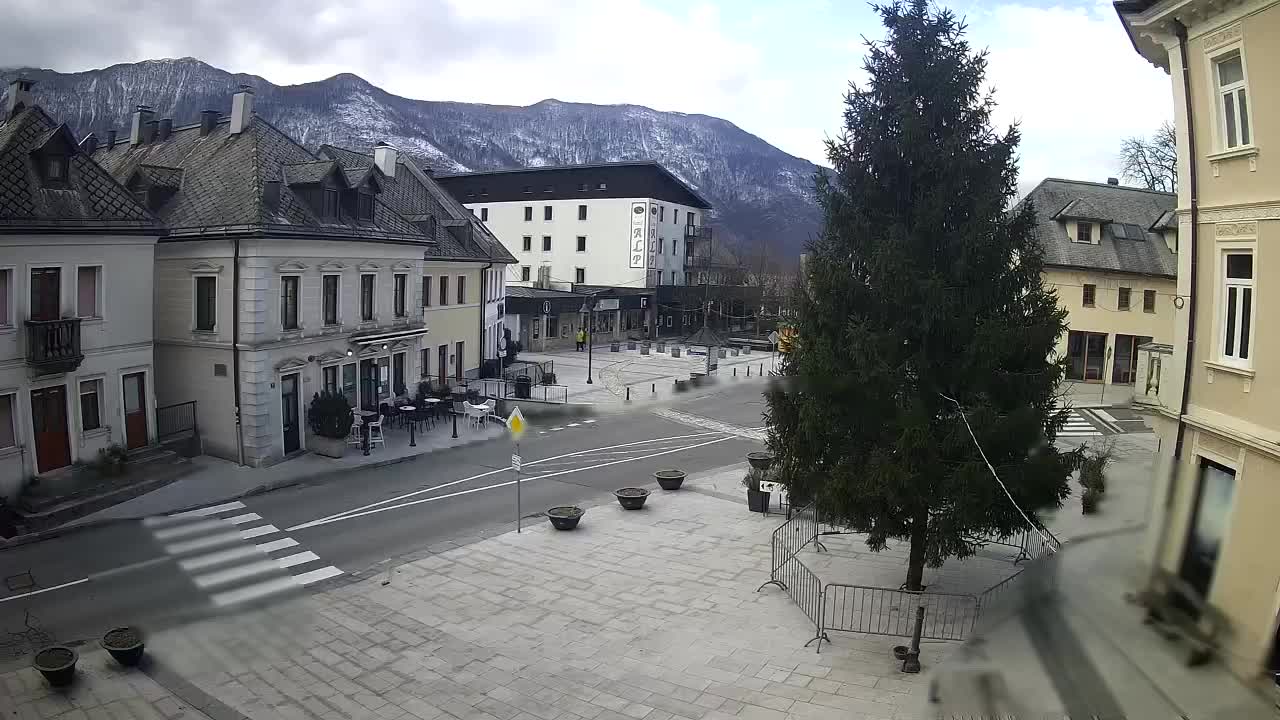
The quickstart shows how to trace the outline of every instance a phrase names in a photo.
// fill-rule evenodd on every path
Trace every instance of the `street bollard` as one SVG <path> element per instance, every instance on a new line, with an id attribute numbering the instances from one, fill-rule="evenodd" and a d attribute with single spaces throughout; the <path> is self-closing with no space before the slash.
<path id="1" fill-rule="evenodd" d="M 656 393 L 656 383 L 651 383 L 651 393 Z"/>
<path id="2" fill-rule="evenodd" d="M 392 578 L 393 565 L 392 564 L 392 559 L 387 559 L 383 561 L 385 568 L 385 575 L 381 585 L 384 586 L 390 585 Z"/>
<path id="3" fill-rule="evenodd" d="M 737 369 L 735 366 L 733 369 L 733 376 L 736 377 L 737 373 Z"/>
<path id="4" fill-rule="evenodd" d="M 368 456 L 370 453 L 370 446 L 369 439 L 370 429 L 367 421 L 362 424 L 361 435 L 362 433 L 362 451 L 364 456 Z"/>
<path id="5" fill-rule="evenodd" d="M 457 413 L 455 410 L 452 414 L 452 439 L 458 439 L 457 426 Z"/>
<path id="6" fill-rule="evenodd" d="M 412 416 L 409 421 L 410 431 L 410 440 L 409 447 L 416 447 L 415 433 L 416 425 L 416 421 Z"/>
<path id="7" fill-rule="evenodd" d="M 912 638 L 910 647 L 907 656 L 904 658 L 901 670 L 906 673 L 919 673 L 921 669 L 921 665 L 919 661 L 920 649 L 920 645 L 924 621 L 925 609 L 923 605 L 917 608 Z"/>
<path id="8" fill-rule="evenodd" d="M 747 367 L 747 371 L 746 376 L 749 377 L 751 376 L 751 369 L 749 365 Z"/>
<path id="9" fill-rule="evenodd" d="M 626 386 L 626 401 L 628 402 L 630 401 L 630 397 L 631 391 L 630 386 Z"/>
<path id="10" fill-rule="evenodd" d="M 759 366 L 758 373 L 756 373 L 760 376 L 764 376 L 763 368 L 763 364 L 762 362 Z"/>

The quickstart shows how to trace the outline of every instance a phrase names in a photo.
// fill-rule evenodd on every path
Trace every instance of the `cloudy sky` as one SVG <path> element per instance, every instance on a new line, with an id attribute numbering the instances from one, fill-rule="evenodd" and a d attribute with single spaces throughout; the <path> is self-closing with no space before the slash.
<path id="1" fill-rule="evenodd" d="M 850 80 L 859 78 L 865 38 L 880 38 L 882 31 L 872 10 L 857 0 L 443 0 L 310 0 L 304 3 L 257 0 L 91 0 L 7 0 L 0 32 L 0 66 L 27 65 L 74 71 L 149 58 L 195 56 L 225 70 L 258 74 L 277 84 L 300 83 L 351 71 L 394 93 L 414 98 L 525 105 L 547 98 L 598 103 L 637 103 L 658 109 L 721 116 L 792 154 L 825 164 L 823 139 L 839 131 L 842 94 Z M 1049 175 L 1098 180 L 1117 173 L 1116 153 L 1123 136 L 1149 133 L 1172 114 L 1169 78 L 1134 53 L 1109 2 L 1090 0 L 995 2 L 991 0 L 959 0 L 947 4 L 967 19 L 973 44 L 991 50 L 989 79 L 996 89 L 1000 122 L 1021 121 L 1023 187 Z"/>

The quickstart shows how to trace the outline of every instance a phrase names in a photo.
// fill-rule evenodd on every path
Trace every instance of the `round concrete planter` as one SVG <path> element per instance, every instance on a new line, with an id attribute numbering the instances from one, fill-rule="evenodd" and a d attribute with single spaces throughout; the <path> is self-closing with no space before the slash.
<path id="1" fill-rule="evenodd" d="M 610 343 L 610 352 L 620 352 L 620 343 L 615 341 Z"/>
<path id="2" fill-rule="evenodd" d="M 678 347 L 672 347 L 671 352 L 671 357 L 676 358 L 681 357 L 681 349 Z"/>
<path id="3" fill-rule="evenodd" d="M 771 467 L 775 457 L 773 453 L 765 451 L 756 451 L 747 454 L 747 460 L 752 467 L 759 470 L 766 471 Z"/>
<path id="4" fill-rule="evenodd" d="M 136 666 L 141 661 L 145 648 L 145 644 L 141 632 L 135 628 L 126 626 L 113 629 L 105 634 L 100 643 L 103 648 L 107 650 L 116 661 L 123 666 L 130 667 Z"/>
<path id="5" fill-rule="evenodd" d="M 576 506 L 561 506 L 550 508 L 546 513 L 551 523 L 555 529 L 565 531 L 575 529 L 578 525 L 580 520 L 585 513 L 582 509 Z"/>
<path id="6" fill-rule="evenodd" d="M 630 350 L 636 350 L 637 348 L 637 343 L 634 341 L 628 341 L 627 344 L 627 349 Z"/>
<path id="7" fill-rule="evenodd" d="M 666 352 L 666 343 L 661 341 L 656 343 L 656 352 L 661 353 Z"/>
<path id="8" fill-rule="evenodd" d="M 668 491 L 674 491 L 679 489 L 686 477 L 686 473 L 680 470 L 671 469 L 669 470 L 661 470 L 654 473 L 654 476 L 662 489 Z"/>
<path id="9" fill-rule="evenodd" d="M 647 489 L 630 487 L 617 489 L 614 494 L 621 507 L 626 510 L 638 510 L 642 508 L 650 493 Z"/>
<path id="10" fill-rule="evenodd" d="M 69 685 L 74 680 L 76 663 L 78 659 L 78 653 L 71 647 L 57 645 L 44 648 L 37 652 L 33 660 L 33 665 L 44 677 L 49 684 L 54 687 L 63 687 Z"/>

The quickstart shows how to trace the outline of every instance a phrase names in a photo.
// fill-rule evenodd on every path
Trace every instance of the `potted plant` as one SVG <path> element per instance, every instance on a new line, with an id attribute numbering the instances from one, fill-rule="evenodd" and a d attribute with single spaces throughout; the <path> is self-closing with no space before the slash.
<path id="1" fill-rule="evenodd" d="M 666 352 L 666 342 L 659 340 L 656 344 L 656 352 L 661 353 Z"/>
<path id="2" fill-rule="evenodd" d="M 627 350 L 633 350 L 637 349 L 637 342 L 633 339 L 629 339 L 627 343 Z"/>
<path id="3" fill-rule="evenodd" d="M 1082 514 L 1089 515 L 1096 513 L 1097 509 L 1102 493 L 1095 488 L 1086 488 L 1082 495 Z"/>
<path id="4" fill-rule="evenodd" d="M 760 482 L 768 480 L 768 471 L 757 467 L 752 467 L 744 477 L 742 482 L 747 491 L 749 511 L 767 513 L 770 502 L 770 493 L 760 490 Z"/>
<path id="5" fill-rule="evenodd" d="M 127 450 L 117 443 L 99 450 L 95 466 L 96 470 L 102 475 L 108 477 L 115 477 L 125 473 L 125 461 L 127 457 Z"/>
<path id="6" fill-rule="evenodd" d="M 106 633 L 100 643 L 117 662 L 126 667 L 136 666 L 142 659 L 145 646 L 142 634 L 137 628 L 126 626 L 112 629 Z"/>
<path id="7" fill-rule="evenodd" d="M 640 354 L 646 356 L 650 355 L 651 349 L 651 345 L 649 341 L 644 341 L 640 347 Z"/>
<path id="8" fill-rule="evenodd" d="M 752 468 L 767 471 L 771 466 L 774 460 L 774 453 L 767 451 L 755 451 L 747 454 L 747 459 Z"/>
<path id="9" fill-rule="evenodd" d="M 681 357 L 681 350 L 679 347 L 673 346 L 671 350 L 671 358 L 677 358 Z"/>
<path id="10" fill-rule="evenodd" d="M 620 352 L 620 343 L 617 341 L 611 341 L 610 346 L 610 352 Z"/>
<path id="11" fill-rule="evenodd" d="M 553 527 L 558 530 L 572 530 L 576 528 L 585 511 L 579 507 L 575 506 L 560 506 L 551 508 L 546 513 Z"/>
<path id="12" fill-rule="evenodd" d="M 631 487 L 617 489 L 614 494 L 622 508 L 626 510 L 638 510 L 642 508 L 650 493 L 647 489 Z"/>
<path id="13" fill-rule="evenodd" d="M 76 663 L 78 659 L 78 654 L 75 649 L 67 646 L 56 645 L 43 648 L 34 655 L 33 665 L 44 677 L 51 686 L 58 687 L 69 685 L 74 678 Z"/>
<path id="14" fill-rule="evenodd" d="M 315 437 L 312 449 L 319 454 L 327 457 L 338 458 L 342 457 L 346 448 L 346 439 L 350 431 L 353 421 L 352 411 L 346 397 L 339 393 L 325 391 L 314 395 L 308 411 L 308 423 Z"/>
<path id="15" fill-rule="evenodd" d="M 660 470 L 654 473 L 655 478 L 663 490 L 671 491 L 678 490 L 681 486 L 686 477 L 686 473 L 680 470 L 672 469 Z"/>
<path id="16" fill-rule="evenodd" d="M 557 377 L 555 372 L 551 372 L 544 373 L 543 384 L 550 385 L 556 384 Z"/>

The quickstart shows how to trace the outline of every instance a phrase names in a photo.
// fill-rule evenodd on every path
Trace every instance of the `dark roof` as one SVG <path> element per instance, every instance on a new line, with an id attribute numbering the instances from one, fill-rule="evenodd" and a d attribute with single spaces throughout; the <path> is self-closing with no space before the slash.
<path id="1" fill-rule="evenodd" d="M 156 218 L 107 172 L 78 148 L 65 125 L 56 124 L 39 106 L 28 106 L 0 125 L 0 231 L 54 229 L 61 232 L 141 231 L 159 235 Z M 68 155 L 68 177 L 65 185 L 57 188 L 47 186 L 32 154 L 40 149 L 57 150 Z"/>
<path id="2" fill-rule="evenodd" d="M 704 326 L 684 339 L 682 343 L 689 345 L 716 346 L 720 346 L 724 344 L 724 340 L 713 330 L 708 327 Z"/>
<path id="3" fill-rule="evenodd" d="M 1101 222 L 1111 222 L 1111 217 L 1096 207 L 1085 198 L 1075 198 L 1054 215 L 1054 219 L 1068 219 L 1089 220 Z"/>
<path id="4" fill-rule="evenodd" d="M 540 288 L 508 285 L 506 288 L 506 297 L 511 298 L 548 299 L 561 298 L 569 298 L 576 297 L 584 299 L 587 297 L 585 294 L 546 288 Z"/>
<path id="5" fill-rule="evenodd" d="M 147 185 L 152 186 L 176 189 L 180 187 L 183 173 L 181 168 L 164 167 L 144 164 L 138 166 L 134 175 Z"/>
<path id="6" fill-rule="evenodd" d="M 1172 278 L 1176 277 L 1177 258 L 1158 234 L 1144 231 L 1177 206 L 1177 199 L 1174 194 L 1129 187 L 1063 179 L 1050 178 L 1043 181 L 1018 204 L 1033 203 L 1037 216 L 1034 231 L 1043 249 L 1046 266 L 1101 270 Z M 1086 204 L 1092 212 L 1111 221 L 1100 225 L 1098 245 L 1072 242 L 1067 235 L 1065 223 L 1061 218 L 1062 210 L 1075 203 Z"/>
<path id="7" fill-rule="evenodd" d="M 287 164 L 283 166 L 283 180 L 288 184 L 314 184 L 322 182 L 336 169 L 336 163 L 331 160 L 322 160 Z"/>
<path id="8" fill-rule="evenodd" d="M 1158 231 L 1168 229 L 1177 229 L 1177 215 L 1175 210 L 1168 210 L 1163 213 L 1155 222 L 1153 222 L 1149 229 L 1154 231 Z"/>
<path id="9" fill-rule="evenodd" d="M 436 241 L 440 257 L 489 260 L 500 263 L 513 263 L 518 262 L 495 236 L 465 208 L 420 169 L 402 156 L 397 158 L 395 177 L 388 177 L 374 169 L 373 155 L 326 144 L 319 147 L 318 154 L 337 162 L 349 178 L 373 172 L 382 191 L 378 198 L 411 222 L 423 222 L 429 217 L 437 217 Z M 471 224 L 474 244 L 461 243 L 447 228 Z"/>
<path id="10" fill-rule="evenodd" d="M 687 183 L 656 161 L 646 160 L 590 164 L 506 169 L 479 172 L 437 175 L 440 184 L 461 201 L 472 203 L 605 198 L 653 198 L 709 210 L 713 206 Z M 602 183 L 606 184 L 603 190 L 598 187 Z"/>

